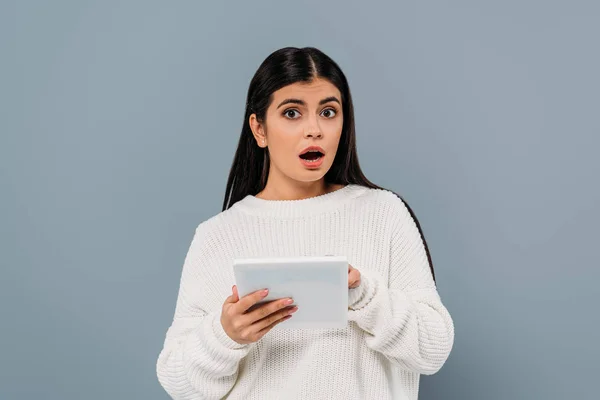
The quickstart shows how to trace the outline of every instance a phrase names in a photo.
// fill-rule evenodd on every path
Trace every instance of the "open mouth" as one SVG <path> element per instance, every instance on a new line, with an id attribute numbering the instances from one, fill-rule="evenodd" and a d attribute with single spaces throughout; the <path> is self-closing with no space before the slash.
<path id="1" fill-rule="evenodd" d="M 306 153 L 305 153 L 299 156 L 304 160 L 310 162 L 316 162 L 320 160 L 323 156 L 323 153 L 322 153 L 318 151 L 310 151 Z"/>

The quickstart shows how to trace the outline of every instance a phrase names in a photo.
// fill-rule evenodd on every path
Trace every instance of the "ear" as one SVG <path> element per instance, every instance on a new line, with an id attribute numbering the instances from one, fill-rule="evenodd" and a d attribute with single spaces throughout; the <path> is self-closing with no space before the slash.
<path id="1" fill-rule="evenodd" d="M 265 147 L 267 146 L 265 130 L 263 124 L 259 122 L 257 118 L 255 113 L 250 115 L 248 122 L 254 137 L 259 147 Z"/>

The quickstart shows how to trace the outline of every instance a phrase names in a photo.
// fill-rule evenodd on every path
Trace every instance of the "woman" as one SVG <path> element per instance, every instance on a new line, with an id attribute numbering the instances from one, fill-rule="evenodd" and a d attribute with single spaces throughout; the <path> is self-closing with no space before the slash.
<path id="1" fill-rule="evenodd" d="M 454 324 L 437 291 L 430 256 L 416 219 L 402 198 L 369 182 L 360 170 L 356 151 L 353 106 L 347 80 L 336 63 L 316 48 L 284 48 L 273 53 L 263 62 L 250 83 L 242 131 L 227 184 L 222 212 L 198 224 L 183 266 L 175 314 L 156 365 L 160 384 L 175 399 L 409 399 L 417 399 L 420 374 L 434 374 L 448 359 L 454 341 Z M 284 298 L 245 313 L 266 294 L 261 291 L 240 298 L 234 283 L 232 262 L 237 257 L 346 255 L 349 261 L 348 284 L 348 326 L 344 329 L 270 330 L 276 325 L 292 317 L 297 308 L 289 308 Z"/>

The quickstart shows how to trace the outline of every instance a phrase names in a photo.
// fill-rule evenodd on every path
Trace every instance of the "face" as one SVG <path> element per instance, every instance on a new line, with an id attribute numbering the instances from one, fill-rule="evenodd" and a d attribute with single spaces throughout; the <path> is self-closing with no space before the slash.
<path id="1" fill-rule="evenodd" d="M 343 127 L 342 100 L 339 90 L 327 80 L 316 79 L 309 83 L 293 83 L 274 92 L 272 101 L 267 111 L 265 121 L 259 124 L 254 113 L 250 118 L 250 125 L 259 146 L 268 148 L 271 162 L 269 176 L 269 181 L 288 178 L 301 182 L 310 182 L 322 179 L 333 163 L 339 143 Z M 299 155 L 309 146 L 318 146 L 324 154 L 318 162 L 308 162 Z"/>

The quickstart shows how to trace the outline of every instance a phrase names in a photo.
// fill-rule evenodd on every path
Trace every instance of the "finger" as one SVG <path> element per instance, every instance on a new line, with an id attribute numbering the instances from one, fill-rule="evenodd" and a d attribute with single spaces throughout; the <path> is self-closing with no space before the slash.
<path id="1" fill-rule="evenodd" d="M 355 272 L 350 272 L 348 276 L 348 285 L 350 286 L 355 283 L 356 279 L 356 274 L 353 273 Z"/>
<path id="2" fill-rule="evenodd" d="M 258 335 L 263 335 L 270 331 L 274 326 L 290 319 L 295 312 L 298 311 L 298 307 L 292 307 L 277 312 L 272 314 L 266 318 L 259 321 L 253 325 L 253 328 L 258 328 Z"/>
<path id="3" fill-rule="evenodd" d="M 229 296 L 228 296 L 225 301 L 225 303 L 234 303 L 236 302 L 234 294 L 233 294 Z"/>
<path id="4" fill-rule="evenodd" d="M 357 281 L 358 283 L 360 280 L 360 273 L 357 271 L 359 270 L 354 270 L 350 272 L 348 276 L 348 283 L 349 287 L 353 287 L 357 285 Z"/>
<path id="5" fill-rule="evenodd" d="M 247 316 L 248 317 L 246 322 L 250 325 L 255 323 L 268 317 L 273 316 L 272 318 L 276 318 L 276 315 L 274 314 L 287 307 L 289 308 L 293 304 L 293 300 L 289 298 L 285 298 L 283 299 L 279 299 L 260 306 L 256 309 L 248 313 Z M 262 328 L 268 324 L 263 324 Z M 273 320 L 269 324 L 275 321 Z"/>
<path id="6" fill-rule="evenodd" d="M 239 294 L 237 289 L 237 285 L 234 285 L 232 288 L 235 300 L 235 302 L 239 301 Z"/>
<path id="7" fill-rule="evenodd" d="M 228 297 L 226 298 L 225 303 L 236 303 L 239 299 L 237 295 L 236 294 L 236 290 L 235 292 L 234 287 L 232 287 L 232 294 Z"/>
<path id="8" fill-rule="evenodd" d="M 252 306 L 262 300 L 268 295 L 268 291 L 262 290 L 258 290 L 243 297 L 238 300 L 237 307 L 237 311 L 241 314 L 248 310 Z"/>
<path id="9" fill-rule="evenodd" d="M 275 322 L 269 326 L 263 329 L 258 333 L 261 337 L 265 335 L 267 333 L 275 326 L 291 318 L 292 316 L 293 315 L 289 315 Z"/>

